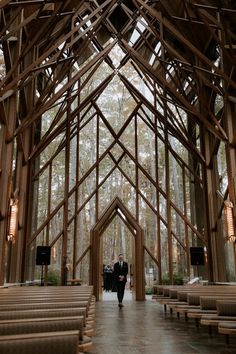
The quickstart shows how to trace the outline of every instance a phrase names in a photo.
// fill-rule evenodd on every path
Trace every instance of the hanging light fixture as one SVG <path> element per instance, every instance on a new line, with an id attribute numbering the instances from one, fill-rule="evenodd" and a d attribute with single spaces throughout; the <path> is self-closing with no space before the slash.
<path id="1" fill-rule="evenodd" d="M 7 240 L 10 242 L 14 243 L 15 241 L 16 234 L 17 228 L 17 223 L 18 207 L 17 202 L 16 202 L 12 199 L 11 198 L 10 211 L 10 217 L 9 228 L 7 236 Z"/>
<path id="2" fill-rule="evenodd" d="M 229 242 L 234 242 L 236 241 L 235 228 L 234 222 L 233 207 L 233 203 L 228 201 L 225 201 L 224 206 L 225 215 L 226 227 L 226 233 L 227 231 L 226 237 L 226 241 Z"/>

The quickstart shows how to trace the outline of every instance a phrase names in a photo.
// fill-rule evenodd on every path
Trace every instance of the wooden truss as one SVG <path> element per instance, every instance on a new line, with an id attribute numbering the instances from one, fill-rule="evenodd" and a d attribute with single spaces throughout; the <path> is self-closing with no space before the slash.
<path id="1" fill-rule="evenodd" d="M 186 270 L 190 272 L 189 255 L 190 235 L 207 248 L 209 280 L 226 280 L 225 258 L 221 251 L 224 246 L 222 214 L 225 199 L 235 204 L 235 148 L 236 144 L 235 123 L 236 6 L 233 1 L 138 0 L 54 1 L 33 0 L 27 1 L 3 0 L 0 4 L 0 129 L 0 265 L 1 283 L 4 282 L 4 265 L 6 261 L 6 239 L 9 223 L 9 205 L 12 198 L 17 200 L 19 210 L 17 238 L 8 260 L 7 281 L 24 281 L 29 275 L 26 270 L 30 267 L 29 253 L 44 232 L 45 242 L 53 247 L 60 239 L 62 244 L 61 273 L 63 283 L 65 283 L 68 243 L 68 228 L 73 224 L 73 277 L 77 267 L 90 250 L 90 241 L 79 251 L 79 215 L 95 197 L 95 225 L 100 221 L 99 193 L 116 168 L 135 191 L 136 203 L 135 219 L 138 227 L 140 223 L 140 200 L 144 201 L 156 217 L 156 233 L 157 255 L 144 245 L 146 251 L 157 264 L 160 282 L 162 278 L 161 253 L 162 238 L 160 224 L 167 229 L 169 278 L 173 282 L 173 239 L 181 247 L 185 255 Z M 99 105 L 99 98 L 117 76 L 135 103 L 135 108 L 117 131 Z M 96 136 L 96 155 L 94 161 L 82 175 L 80 168 L 79 151 L 80 136 L 92 120 L 97 120 L 97 132 L 102 123 L 113 139 L 103 152 L 99 154 L 100 137 Z M 154 176 L 147 170 L 138 157 L 138 125 L 140 120 L 151 132 L 155 138 L 154 150 L 156 171 Z M 170 158 L 176 159 L 181 170 L 184 194 L 183 211 L 174 202 L 170 192 Z M 52 205 L 52 192 L 53 166 L 60 153 L 64 153 L 64 196 L 56 205 Z M 35 187 L 46 172 L 49 176 L 46 196 L 47 213 L 41 223 L 35 222 L 34 217 L 37 213 Z M 228 184 L 223 194 L 219 192 L 219 178 L 217 170 L 217 154 L 223 143 L 225 150 Z M 150 92 L 150 100 L 121 71 L 128 62 Z M 82 93 L 102 64 L 106 64 L 108 72 L 96 87 L 85 98 Z M 158 140 L 165 146 L 165 187 L 161 186 L 158 180 Z M 188 175 L 193 183 L 192 195 L 196 207 L 194 219 L 189 218 L 186 192 Z M 132 121 L 135 128 L 135 149 L 132 153 L 121 137 Z M 79 189 L 94 172 L 96 183 L 82 204 L 79 199 Z M 76 180 L 72 188 L 70 184 L 70 162 L 72 141 L 76 141 Z M 155 203 L 150 201 L 141 188 L 139 180 L 141 175 L 156 190 Z M 56 235 L 50 237 L 50 225 L 61 210 L 63 214 L 63 222 Z M 40 163 L 41 154 L 60 136 L 60 143 L 47 161 Z M 177 234 L 172 226 L 172 210 L 184 224 L 184 235 Z M 189 162 L 185 161 L 171 143 L 172 136 L 189 152 Z M 114 165 L 104 177 L 99 179 L 99 170 L 102 162 L 108 156 Z M 111 53 L 117 45 L 124 54 L 117 68 L 111 58 Z M 46 131 L 42 134 L 42 122 L 50 109 L 56 112 Z M 134 165 L 134 180 L 129 176 L 122 164 L 126 158 Z M 166 202 L 166 217 L 162 215 L 157 205 L 162 197 Z M 116 146 L 122 151 L 117 159 L 113 152 Z M 69 202 L 74 198 L 73 212 L 69 213 Z M 203 211 L 198 209 L 197 202 L 204 205 Z"/>

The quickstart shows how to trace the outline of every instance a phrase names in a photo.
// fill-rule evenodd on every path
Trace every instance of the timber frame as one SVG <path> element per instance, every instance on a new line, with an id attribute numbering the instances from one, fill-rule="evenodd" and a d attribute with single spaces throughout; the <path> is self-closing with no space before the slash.
<path id="1" fill-rule="evenodd" d="M 134 260 L 135 258 L 134 267 L 134 286 L 135 298 L 137 301 L 141 301 L 145 300 L 145 290 L 144 267 L 144 255 L 145 247 L 144 242 L 143 231 L 136 221 L 131 213 L 127 209 L 123 204 L 121 200 L 117 196 L 105 211 L 95 226 L 91 229 L 91 270 L 92 268 L 91 277 L 91 283 L 94 287 L 94 293 L 98 301 L 101 294 L 102 287 L 101 284 L 101 275 L 102 271 L 101 267 L 102 263 L 100 258 L 101 254 L 101 240 L 104 229 L 106 229 L 116 214 L 118 214 L 126 224 L 132 232 L 134 239 L 135 249 Z"/>
<path id="2" fill-rule="evenodd" d="M 173 284 L 174 274 L 174 247 L 176 243 L 183 254 L 185 272 L 189 277 L 191 269 L 189 251 L 190 245 L 200 245 L 205 247 L 207 255 L 207 276 L 210 281 L 228 281 L 227 257 L 225 247 L 224 203 L 232 202 L 235 225 L 236 207 L 235 189 L 236 183 L 236 74 L 236 6 L 235 1 L 191 0 L 119 0 L 77 1 L 71 0 L 29 1 L 1 0 L 0 7 L 0 187 L 0 285 L 6 282 L 22 282 L 34 277 L 34 259 L 36 246 L 42 243 L 52 246 L 59 245 L 61 282 L 66 283 L 66 269 L 69 257 L 74 278 L 80 264 L 90 251 L 94 252 L 94 243 L 100 236 L 105 223 L 102 216 L 105 210 L 115 211 L 120 208 L 141 238 L 143 237 L 141 219 L 141 203 L 145 204 L 155 220 L 155 252 L 143 242 L 144 248 L 158 268 L 158 280 L 162 281 L 163 239 L 167 240 L 166 254 L 169 280 Z M 99 99 L 117 77 L 133 101 L 134 109 L 117 131 L 99 104 Z M 135 212 L 131 215 L 123 200 L 116 199 L 101 207 L 100 198 L 101 192 L 114 171 L 118 171 L 129 186 L 130 194 L 135 196 Z M 93 162 L 86 171 L 81 171 L 81 140 L 92 121 L 97 133 L 95 140 L 96 152 Z M 139 153 L 141 124 L 149 131 L 155 142 L 153 146 L 155 173 L 151 173 L 142 162 Z M 94 219 L 89 226 L 92 233 L 92 244 L 88 236 L 86 243 L 80 246 L 81 217 L 89 203 L 94 205 Z M 55 165 L 59 156 L 63 155 L 63 196 L 54 203 L 53 181 Z M 183 201 L 181 208 L 172 197 L 173 160 L 181 173 Z M 10 214 L 10 205 L 13 200 L 18 206 L 16 239 L 14 243 L 7 242 Z M 151 100 L 122 71 L 128 62 L 150 93 Z M 84 91 L 102 65 L 106 66 L 107 72 L 94 89 L 83 97 Z M 227 186 L 222 187 L 222 177 L 218 161 L 221 150 L 225 153 Z M 134 128 L 134 152 L 127 146 L 122 137 L 132 124 Z M 98 133 L 102 125 L 111 138 L 110 143 L 100 155 L 101 138 Z M 111 58 L 111 53 L 117 46 L 124 54 L 117 68 Z M 80 188 L 91 179 L 93 185 L 86 198 L 80 201 Z M 143 190 L 142 182 L 155 189 L 155 200 L 150 200 Z M 43 160 L 44 152 L 60 137 L 60 142 L 47 160 Z M 188 161 L 182 158 L 172 142 L 177 141 L 188 154 Z M 144 299 L 143 279 L 136 289 L 136 299 Z M 100 178 L 103 163 L 107 158 L 111 166 L 108 173 Z M 39 218 L 40 210 L 39 200 L 43 197 L 47 200 L 44 215 Z M 47 120 L 47 114 L 54 109 L 56 113 L 44 132 L 43 125 Z M 123 165 L 126 159 L 134 168 L 134 180 Z M 99 277 L 90 270 L 91 279 L 96 285 L 98 297 Z M 56 224 L 60 216 L 62 221 L 55 234 L 51 235 L 52 224 Z M 180 220 L 182 227 L 180 234 L 173 226 L 176 219 Z M 160 146 L 164 146 L 164 165 L 160 166 Z M 98 265 L 98 255 L 92 254 L 92 268 Z M 167 213 L 163 216 L 159 206 L 164 199 Z M 161 184 L 159 177 L 161 167 L 165 172 L 165 182 Z M 235 277 L 235 261 L 233 259 L 230 270 Z M 72 185 L 71 178 L 71 165 L 75 166 Z M 121 150 L 121 154 L 116 158 L 114 149 Z M 45 180 L 44 196 L 39 195 Z M 74 244 L 68 257 L 68 244 Z M 76 152 L 72 162 L 72 147 Z M 235 256 L 235 242 L 232 246 Z"/>

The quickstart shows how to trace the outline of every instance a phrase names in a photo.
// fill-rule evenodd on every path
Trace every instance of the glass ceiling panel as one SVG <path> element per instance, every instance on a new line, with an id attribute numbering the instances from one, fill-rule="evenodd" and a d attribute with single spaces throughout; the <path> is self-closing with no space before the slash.
<path id="1" fill-rule="evenodd" d="M 132 113 L 136 106 L 136 103 L 129 92 L 125 87 L 117 75 L 116 75 L 100 96 L 97 101 L 98 106 L 106 118 L 109 122 L 116 133 L 121 129 L 124 124 L 131 113 Z"/>
<path id="2" fill-rule="evenodd" d="M 135 156 L 135 123 L 134 119 L 132 119 L 129 124 L 126 128 L 122 135 L 121 134 L 120 140 L 123 144 L 126 149 L 131 153 L 134 158 Z"/>
<path id="3" fill-rule="evenodd" d="M 101 155 L 107 150 L 114 140 L 114 138 L 101 118 L 99 120 L 99 156 Z"/>
<path id="4" fill-rule="evenodd" d="M 149 88 L 144 80 L 144 77 L 140 77 L 139 73 L 136 71 L 130 61 L 129 61 L 120 69 L 120 73 L 132 84 L 135 89 L 147 99 L 149 103 L 154 104 L 154 96 L 152 92 Z"/>
<path id="5" fill-rule="evenodd" d="M 149 175 L 155 180 L 156 178 L 156 171 L 155 150 L 155 135 L 153 131 L 139 118 L 137 121 L 138 131 L 138 160 L 139 162 Z"/>
<path id="6" fill-rule="evenodd" d="M 114 163 L 111 158 L 110 158 L 107 154 L 100 163 L 99 166 L 99 183 L 102 183 L 103 181 L 110 172 L 114 166 Z"/>
<path id="7" fill-rule="evenodd" d="M 64 137 L 64 134 L 60 134 L 51 141 L 49 145 L 47 145 L 41 153 L 40 156 L 40 168 L 42 168 L 52 157 L 56 152 L 60 145 Z"/>
<path id="8" fill-rule="evenodd" d="M 126 154 L 122 159 L 119 165 L 124 173 L 129 177 L 131 181 L 135 184 L 135 175 L 136 177 L 135 168 L 135 164 Z"/>
<path id="9" fill-rule="evenodd" d="M 114 157 L 117 162 L 118 160 L 122 154 L 123 153 L 123 149 L 117 144 L 116 143 L 110 151 L 113 156 Z"/>
<path id="10" fill-rule="evenodd" d="M 129 45 L 133 46 L 137 41 L 140 37 L 141 35 L 145 30 L 148 24 L 144 18 L 140 18 L 138 22 L 137 23 L 136 27 L 133 32 L 129 42 Z"/>
<path id="11" fill-rule="evenodd" d="M 125 56 L 125 54 L 118 44 L 116 44 L 112 49 L 109 54 L 109 57 L 112 61 L 113 65 L 117 68 L 119 67 L 120 63 Z"/>
<path id="12" fill-rule="evenodd" d="M 98 89 L 99 85 L 107 78 L 112 71 L 110 67 L 104 62 L 101 63 L 101 64 L 96 70 L 93 67 L 84 74 L 81 79 L 81 85 L 83 85 L 86 80 L 86 84 L 85 86 L 80 92 L 81 102 L 86 98 L 93 92 Z M 94 73 L 93 70 L 95 70 L 95 71 Z M 91 77 L 88 76 L 92 75 L 91 76 Z"/>

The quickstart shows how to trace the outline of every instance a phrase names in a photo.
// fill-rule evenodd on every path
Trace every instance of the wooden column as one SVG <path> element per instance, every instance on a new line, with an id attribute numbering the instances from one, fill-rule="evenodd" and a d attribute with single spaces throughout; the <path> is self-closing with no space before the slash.
<path id="1" fill-rule="evenodd" d="M 79 190 L 78 185 L 75 190 L 75 213 L 74 224 L 73 245 L 73 268 L 72 272 L 74 280 L 76 277 L 76 265 L 77 257 L 78 251 L 77 253 L 78 242 L 78 238 L 79 218 L 78 211 L 79 207 L 78 202 L 79 204 Z M 80 156 L 80 147 L 79 143 L 80 135 L 80 112 L 78 112 L 77 115 L 77 122 L 76 143 L 76 180 L 75 184 L 77 185 L 78 182 L 80 177 L 80 172 L 79 168 L 80 160 L 79 154 Z M 77 103 L 79 107 L 80 101 L 80 80 L 78 80 L 78 93 Z"/>
<path id="2" fill-rule="evenodd" d="M 158 263 L 159 261 L 158 270 L 158 283 L 162 285 L 162 264 L 161 259 L 162 255 L 161 248 L 161 223 L 159 213 L 160 215 L 160 193 L 157 187 L 156 189 L 156 207 L 158 211 L 156 218 L 157 227 L 156 234 L 157 255 Z M 158 163 L 159 151 L 158 136 L 159 135 L 155 134 L 155 162 L 156 176 L 155 174 L 156 180 L 156 184 L 159 185 L 159 167 Z M 154 83 L 154 93 L 155 93 L 154 97 L 155 97 L 154 103 L 156 110 L 157 108 L 157 98 L 156 100 L 157 94 L 156 86 Z M 157 115 L 155 115 L 155 130 L 158 131 L 158 122 Z"/>
<path id="3" fill-rule="evenodd" d="M 2 143 L 0 167 L 1 172 L 0 177 L 1 192 L 0 197 L 0 285 L 3 285 L 4 281 L 5 269 L 6 243 L 8 226 L 9 218 L 9 210 L 11 191 L 12 167 L 13 145 L 13 139 L 10 143 L 6 141 L 6 137 L 9 132 L 13 133 L 16 114 L 16 96 L 9 98 L 7 106 L 8 106 L 7 112 L 7 116 L 11 116 L 11 121 L 8 127 L 4 126 L 2 128 L 2 133 L 3 139 Z M 11 245 L 8 246 L 11 247 Z"/>
<path id="4" fill-rule="evenodd" d="M 33 201 L 31 197 L 32 185 L 32 178 L 31 174 L 32 172 L 31 163 L 28 159 L 34 143 L 34 134 L 35 132 L 34 127 L 30 127 L 25 129 L 19 138 L 22 144 L 18 144 L 18 153 L 17 172 L 16 189 L 19 189 L 19 217 L 18 221 L 19 227 L 17 240 L 18 246 L 16 252 L 17 261 L 15 281 L 23 282 L 27 280 L 28 270 L 26 267 L 26 259 L 29 258 L 26 247 L 27 238 L 29 235 L 28 231 L 29 219 L 32 219 L 32 214 L 29 215 L 29 210 L 32 210 L 32 205 Z M 37 80 L 35 79 L 31 81 L 21 93 L 22 101 L 21 105 L 19 108 L 19 112 L 26 115 L 33 107 L 35 103 Z M 37 58 L 38 54 L 37 48 L 33 48 L 25 57 L 24 62 L 25 67 L 31 64 Z"/>
<path id="5" fill-rule="evenodd" d="M 15 93 L 8 92 L 5 97 L 3 96 L 1 100 L 1 106 L 5 116 L 5 123 L 2 127 L 2 135 L 0 163 L 0 183 L 1 187 L 0 202 L 0 286 L 4 283 L 6 249 L 6 241 L 8 225 L 9 221 L 8 217 L 12 184 L 13 152 L 14 154 L 14 137 L 13 139 L 16 124 L 18 101 L 19 96 Z M 14 34 L 16 35 L 3 43 L 4 50 L 8 57 L 8 61 L 6 63 L 6 73 L 12 69 L 12 64 L 18 60 L 21 47 L 21 30 L 20 30 Z M 21 11 L 11 25 L 13 29 L 22 19 L 23 11 Z M 16 65 L 14 72 L 12 72 L 12 77 L 17 76 L 20 69 Z M 16 267 L 15 261 L 14 266 Z"/>
<path id="6" fill-rule="evenodd" d="M 206 221 L 205 228 L 206 236 L 208 243 L 207 252 L 208 250 L 208 263 L 209 281 L 225 281 L 226 272 L 225 267 L 224 256 L 224 252 L 221 251 L 224 250 L 224 244 L 221 229 L 220 231 L 221 226 L 217 219 L 218 218 L 217 205 L 216 181 L 215 179 L 217 171 L 215 169 L 215 164 L 212 160 L 212 137 L 209 132 L 202 128 L 203 149 L 205 150 L 206 163 L 206 167 L 203 171 L 204 189 L 205 200 L 206 210 Z"/>
<path id="7" fill-rule="evenodd" d="M 71 101 L 72 100 L 68 99 L 67 116 L 66 135 L 65 158 L 65 182 L 64 203 L 64 207 L 63 230 L 62 252 L 61 275 L 61 283 L 62 285 L 66 285 L 67 263 L 67 253 L 68 233 L 68 218 L 69 200 L 68 202 L 69 194 L 69 185 L 70 163 L 70 126 L 71 106 L 70 107 Z M 68 75 L 68 82 L 70 79 L 70 72 Z M 68 96 L 70 96 L 70 91 L 69 89 Z"/>

